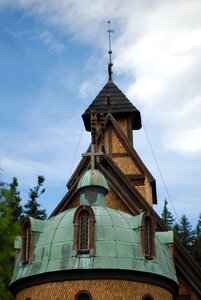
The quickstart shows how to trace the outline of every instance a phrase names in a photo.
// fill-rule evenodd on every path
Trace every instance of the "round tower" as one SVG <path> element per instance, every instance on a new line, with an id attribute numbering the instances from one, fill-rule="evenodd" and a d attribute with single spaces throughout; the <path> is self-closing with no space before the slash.
<path id="1" fill-rule="evenodd" d="M 76 208 L 67 210 L 45 221 L 38 220 L 31 218 L 26 218 L 23 224 L 22 233 L 22 242 L 10 287 L 14 294 L 16 300 L 28 299 L 35 300 L 69 299 L 86 300 L 118 299 L 155 300 L 172 300 L 177 287 L 177 281 L 171 251 L 173 240 L 172 232 L 155 232 L 154 221 L 149 214 L 144 212 L 136 216 L 106 207 L 103 199 L 109 190 L 108 184 L 105 177 L 96 169 L 86 171 L 80 178 L 77 188 L 80 198 L 80 205 Z"/>

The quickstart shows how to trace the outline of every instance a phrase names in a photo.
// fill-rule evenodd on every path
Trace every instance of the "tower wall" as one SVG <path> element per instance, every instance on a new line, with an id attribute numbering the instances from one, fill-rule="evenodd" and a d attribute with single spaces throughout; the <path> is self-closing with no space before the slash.
<path id="1" fill-rule="evenodd" d="M 24 300 L 29 297 L 32 300 L 58 300 L 62 299 L 69 300 L 74 300 L 77 293 L 82 290 L 87 290 L 91 295 L 93 300 L 111 300 L 115 299 L 122 300 L 142 300 L 143 296 L 149 294 L 153 297 L 154 300 L 173 300 L 173 297 L 171 293 L 163 288 L 154 285 L 137 282 L 128 281 L 122 280 L 99 280 L 78 280 L 72 281 L 58 282 L 43 284 L 25 289 L 17 294 L 15 300 Z"/>

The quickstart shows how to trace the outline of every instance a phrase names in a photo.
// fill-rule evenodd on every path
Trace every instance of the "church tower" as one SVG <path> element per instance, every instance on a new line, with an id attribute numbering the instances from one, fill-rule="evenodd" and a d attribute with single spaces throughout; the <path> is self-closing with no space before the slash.
<path id="1" fill-rule="evenodd" d="M 111 48 L 109 48 L 110 60 L 108 68 L 108 81 L 95 99 L 91 103 L 82 116 L 86 130 L 91 132 L 92 139 L 87 152 L 83 156 L 81 160 L 67 184 L 68 191 L 61 201 L 54 210 L 47 221 L 43 221 L 28 217 L 23 221 L 21 242 L 15 245 L 18 253 L 10 288 L 16 300 L 51 300 L 55 299 L 80 300 L 109 300 L 113 299 L 126 300 L 201 300 L 201 273 L 199 267 L 153 209 L 153 204 L 157 204 L 155 180 L 142 161 L 133 147 L 132 131 L 141 129 L 141 118 L 140 113 L 115 84 L 112 78 Z"/>

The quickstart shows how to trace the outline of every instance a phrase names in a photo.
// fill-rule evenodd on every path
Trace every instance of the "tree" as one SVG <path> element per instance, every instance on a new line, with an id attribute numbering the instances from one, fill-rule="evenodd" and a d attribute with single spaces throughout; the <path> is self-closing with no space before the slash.
<path id="1" fill-rule="evenodd" d="M 41 194 L 42 194 L 45 192 L 45 188 L 43 188 L 43 184 L 45 180 L 44 176 L 39 175 L 37 179 L 37 184 L 33 189 L 31 188 L 29 189 L 29 193 L 28 195 L 29 199 L 27 203 L 27 204 L 24 205 L 24 211 L 25 215 L 35 217 L 33 218 L 44 220 L 47 218 L 46 209 L 40 209 L 40 205 L 37 200 Z"/>
<path id="2" fill-rule="evenodd" d="M 173 224 L 175 220 L 175 219 L 172 214 L 168 209 L 167 206 L 168 202 L 165 198 L 164 205 L 164 207 L 162 213 L 162 220 L 166 223 L 168 227 L 172 228 Z"/>
<path id="3" fill-rule="evenodd" d="M 12 274 L 14 258 L 15 257 L 14 244 L 15 237 L 19 234 L 20 230 L 19 223 L 13 220 L 12 215 L 12 211 L 8 199 L 4 196 L 8 193 L 6 193 L 6 185 L 0 182 L 0 300 L 6 300 L 10 299 L 10 294 L 8 290 L 8 286 Z"/>
<path id="4" fill-rule="evenodd" d="M 4 197 L 6 198 L 9 206 L 11 210 L 11 219 L 15 222 L 21 222 L 23 218 L 23 208 L 21 204 L 21 200 L 20 193 L 17 189 L 18 185 L 18 182 L 16 177 L 13 177 L 12 183 L 9 184 L 9 188 L 3 190 Z"/>
<path id="5" fill-rule="evenodd" d="M 193 244 L 192 254 L 195 259 L 199 264 L 201 267 L 201 214 L 200 212 L 197 225 L 195 231 L 194 243 Z"/>
<path id="6" fill-rule="evenodd" d="M 193 229 L 192 231 L 192 226 L 188 220 L 188 219 L 185 214 L 181 218 L 180 223 L 178 235 L 180 240 L 187 250 L 188 251 L 191 253 L 193 245 L 194 238 Z"/>
<path id="7" fill-rule="evenodd" d="M 175 223 L 173 227 L 173 230 L 175 235 L 179 240 L 180 236 L 179 237 L 180 230 L 180 225 L 177 223 Z"/>
<path id="8" fill-rule="evenodd" d="M 8 285 L 10 281 L 12 274 L 15 256 L 14 243 L 15 239 L 20 233 L 20 222 L 23 216 L 23 208 L 21 205 L 21 199 L 19 191 L 17 190 L 18 186 L 18 182 L 16 177 L 14 177 L 11 184 L 7 184 L 0 182 L 0 300 L 8 300 L 12 298 L 8 290 Z M 40 205 L 38 204 L 37 200 L 40 195 L 46 191 L 42 188 L 45 178 L 42 176 L 38 176 L 37 186 L 32 189 L 29 189 L 29 200 L 25 207 L 25 213 L 36 218 L 43 219 L 47 218 L 46 210 L 39 210 Z"/>

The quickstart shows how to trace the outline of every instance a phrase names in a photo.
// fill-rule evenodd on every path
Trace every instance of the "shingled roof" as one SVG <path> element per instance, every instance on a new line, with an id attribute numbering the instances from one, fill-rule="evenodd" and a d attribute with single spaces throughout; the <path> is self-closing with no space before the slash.
<path id="1" fill-rule="evenodd" d="M 91 110 L 95 110 L 97 114 L 98 113 L 103 113 L 107 114 L 109 112 L 115 117 L 131 116 L 132 124 L 132 129 L 140 129 L 141 127 L 141 117 L 140 113 L 136 108 L 122 92 L 110 79 L 86 110 L 82 116 L 85 126 L 86 130 L 89 131 L 91 130 L 90 125 L 90 116 Z M 108 101 L 108 97 L 109 95 L 109 99 Z"/>

